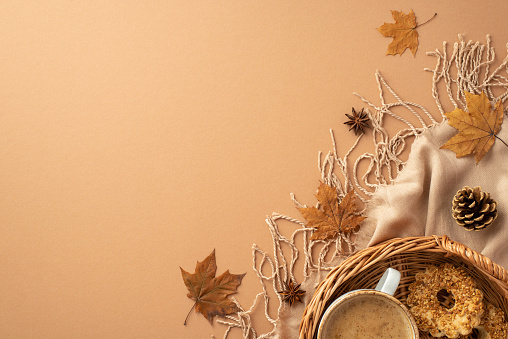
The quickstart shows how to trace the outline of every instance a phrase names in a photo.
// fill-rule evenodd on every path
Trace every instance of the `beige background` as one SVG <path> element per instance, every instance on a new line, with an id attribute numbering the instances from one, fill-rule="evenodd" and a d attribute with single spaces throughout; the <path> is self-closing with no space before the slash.
<path id="1" fill-rule="evenodd" d="M 288 195 L 293 191 L 303 203 L 313 204 L 318 181 L 317 152 L 331 150 L 329 129 L 334 128 L 342 155 L 355 139 L 343 123 L 352 106 L 360 109 L 363 103 L 351 94 L 355 91 L 379 104 L 374 72 L 378 68 L 402 98 L 426 105 L 438 117 L 430 92 L 431 74 L 421 70 L 436 63 L 424 53 L 442 47 L 442 40 L 456 42 L 458 32 L 470 39 L 483 41 L 489 32 L 500 59 L 506 55 L 508 2 L 504 1 L 343 1 L 65 1 L 0 1 L 0 338 L 209 338 L 212 333 L 221 337 L 225 327 L 211 325 L 200 315 L 192 313 L 187 326 L 182 325 L 191 306 L 178 266 L 190 271 L 215 248 L 219 272 L 247 273 L 236 297 L 247 308 L 261 288 L 252 269 L 251 248 L 253 242 L 270 252 L 272 242 L 263 218 L 274 211 L 300 218 Z M 408 50 L 403 56 L 384 56 L 390 39 L 382 37 L 375 28 L 391 20 L 390 9 L 408 12 L 412 7 L 420 23 L 437 13 L 435 20 L 420 28 L 420 45 L 415 59 Z M 259 333 L 269 329 L 259 309 L 254 320 Z M 369 149 L 370 138 L 363 139 L 361 149 Z M 231 337 L 241 337 L 237 330 Z"/>

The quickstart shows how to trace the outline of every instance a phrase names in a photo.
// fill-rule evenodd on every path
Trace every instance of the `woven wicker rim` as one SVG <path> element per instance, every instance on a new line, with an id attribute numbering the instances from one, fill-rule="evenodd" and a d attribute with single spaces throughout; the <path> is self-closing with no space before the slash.
<path id="1" fill-rule="evenodd" d="M 405 304 L 406 298 L 409 292 L 407 288 L 414 280 L 415 274 L 424 270 L 430 264 L 438 264 L 450 262 L 464 267 L 469 274 L 475 279 L 477 285 L 484 293 L 484 299 L 501 309 L 508 315 L 508 271 L 495 263 L 490 259 L 460 243 L 452 241 L 446 235 L 441 237 L 435 236 L 399 238 L 394 238 L 377 245 L 362 250 L 348 258 L 340 265 L 331 271 L 319 285 L 311 300 L 306 307 L 300 324 L 299 337 L 309 339 L 315 338 L 321 317 L 326 309 L 337 297 L 346 292 L 361 288 L 374 288 L 381 275 L 388 267 L 392 267 L 400 271 L 402 275 L 399 288 L 394 296 Z M 427 334 L 420 332 L 420 338 L 430 338 Z"/>

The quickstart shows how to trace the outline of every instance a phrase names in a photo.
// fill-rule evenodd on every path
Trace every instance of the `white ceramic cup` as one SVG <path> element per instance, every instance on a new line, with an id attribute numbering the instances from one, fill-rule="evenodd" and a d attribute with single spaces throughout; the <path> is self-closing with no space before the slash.
<path id="1" fill-rule="evenodd" d="M 342 295 L 338 298 L 328 307 L 320 321 L 317 338 L 320 339 L 327 339 L 326 333 L 330 333 L 330 328 L 336 327 L 335 319 L 337 319 L 337 312 L 344 312 L 346 303 L 350 302 L 354 299 L 359 298 L 380 298 L 387 302 L 389 307 L 392 305 L 397 308 L 397 322 L 402 322 L 408 333 L 407 338 L 416 339 L 420 338 L 417 326 L 409 311 L 400 301 L 393 297 L 393 295 L 397 289 L 399 284 L 401 275 L 400 272 L 392 268 L 388 268 L 379 281 L 375 289 L 361 289 L 348 292 Z M 366 315 L 368 321 L 369 314 Z"/>

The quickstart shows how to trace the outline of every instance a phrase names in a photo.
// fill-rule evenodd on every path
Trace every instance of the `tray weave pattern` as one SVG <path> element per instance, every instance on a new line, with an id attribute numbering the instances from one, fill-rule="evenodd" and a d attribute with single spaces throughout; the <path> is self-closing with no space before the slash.
<path id="1" fill-rule="evenodd" d="M 395 268 L 401 272 L 401 281 L 395 297 L 405 304 L 408 293 L 408 286 L 415 281 L 415 273 L 426 271 L 426 267 L 431 264 L 437 265 L 448 262 L 464 267 L 469 274 L 475 279 L 478 288 L 483 291 L 485 300 L 500 308 L 508 315 L 508 271 L 488 258 L 460 243 L 452 241 L 446 235 L 441 237 L 436 236 L 395 238 L 374 246 L 362 250 L 348 258 L 340 265 L 331 271 L 318 287 L 311 300 L 306 307 L 300 324 L 299 333 L 300 338 L 311 339 L 316 337 L 320 319 L 329 305 L 339 296 L 351 290 L 366 288 L 374 288 L 384 271 L 389 267 Z M 426 333 L 420 331 L 420 338 L 433 338 Z M 473 333 L 469 338 L 475 338 Z"/>

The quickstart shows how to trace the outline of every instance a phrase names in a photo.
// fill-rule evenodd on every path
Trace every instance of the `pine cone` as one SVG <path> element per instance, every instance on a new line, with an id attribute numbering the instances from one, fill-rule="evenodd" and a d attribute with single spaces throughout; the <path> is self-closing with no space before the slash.
<path id="1" fill-rule="evenodd" d="M 463 227 L 468 231 L 472 230 L 476 231 L 490 226 L 497 217 L 498 213 L 497 208 L 497 202 L 490 197 L 490 193 L 483 192 L 479 186 L 478 186 L 473 189 L 467 186 L 465 186 L 454 195 L 452 209 L 453 216 L 458 224 Z"/>

